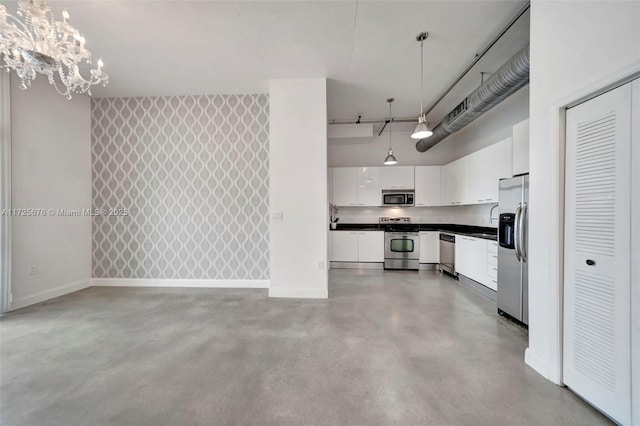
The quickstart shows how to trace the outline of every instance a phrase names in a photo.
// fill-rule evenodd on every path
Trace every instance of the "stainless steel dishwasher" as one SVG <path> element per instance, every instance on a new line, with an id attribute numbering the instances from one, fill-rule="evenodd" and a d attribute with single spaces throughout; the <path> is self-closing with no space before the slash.
<path id="1" fill-rule="evenodd" d="M 440 233 L 440 268 L 443 272 L 455 277 L 457 276 L 455 269 L 455 235 Z"/>

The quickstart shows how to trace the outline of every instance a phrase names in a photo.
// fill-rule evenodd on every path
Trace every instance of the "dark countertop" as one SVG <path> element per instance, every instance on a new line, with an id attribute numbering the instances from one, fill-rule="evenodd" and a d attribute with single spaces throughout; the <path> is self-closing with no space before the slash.
<path id="1" fill-rule="evenodd" d="M 488 227 L 473 226 L 453 224 L 415 224 L 407 225 L 413 227 L 418 226 L 420 231 L 436 231 L 445 232 L 479 238 L 490 240 L 497 241 L 497 229 Z M 375 224 L 351 224 L 347 223 L 343 224 L 338 223 L 336 231 L 385 231 L 385 225 Z M 394 225 L 395 228 L 402 228 L 402 225 Z"/>

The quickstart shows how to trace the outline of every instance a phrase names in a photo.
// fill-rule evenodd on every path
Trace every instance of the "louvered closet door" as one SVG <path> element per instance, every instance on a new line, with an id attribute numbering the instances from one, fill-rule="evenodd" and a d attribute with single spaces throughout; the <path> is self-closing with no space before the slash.
<path id="1" fill-rule="evenodd" d="M 630 302 L 630 239 L 631 85 L 627 84 L 568 110 L 567 114 L 565 217 L 564 348 L 564 381 L 566 385 L 609 416 L 622 424 L 630 424 L 631 409 Z"/>

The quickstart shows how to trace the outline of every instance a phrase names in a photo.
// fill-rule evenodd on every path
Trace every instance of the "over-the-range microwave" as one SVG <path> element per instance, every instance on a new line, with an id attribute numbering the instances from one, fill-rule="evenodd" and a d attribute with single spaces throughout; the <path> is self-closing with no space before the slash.
<path id="1" fill-rule="evenodd" d="M 404 191 L 400 192 L 398 191 L 382 190 L 382 206 L 414 206 L 414 191 Z"/>

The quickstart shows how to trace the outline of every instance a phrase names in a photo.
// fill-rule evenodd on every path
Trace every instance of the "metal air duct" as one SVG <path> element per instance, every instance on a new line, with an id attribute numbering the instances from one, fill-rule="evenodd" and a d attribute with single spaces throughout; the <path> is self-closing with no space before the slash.
<path id="1" fill-rule="evenodd" d="M 420 152 L 425 152 L 452 133 L 461 129 L 484 113 L 492 108 L 529 83 L 529 43 L 493 74 L 490 78 L 471 94 L 443 119 L 441 123 L 433 129 L 433 133 L 431 137 L 419 140 L 416 144 L 416 149 Z"/>

